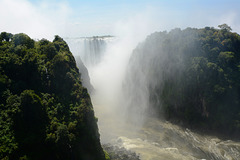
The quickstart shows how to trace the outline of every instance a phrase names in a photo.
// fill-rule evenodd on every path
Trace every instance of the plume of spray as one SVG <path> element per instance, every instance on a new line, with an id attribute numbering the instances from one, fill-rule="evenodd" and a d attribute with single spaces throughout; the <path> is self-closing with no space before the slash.
<path id="1" fill-rule="evenodd" d="M 116 25 L 115 36 L 116 34 L 115 40 L 111 42 L 107 46 L 106 51 L 102 58 L 101 62 L 94 66 L 88 68 L 92 84 L 96 91 L 95 95 L 92 95 L 93 101 L 97 116 L 99 117 L 100 133 L 101 131 L 101 125 L 104 123 L 111 123 L 109 121 L 118 119 L 113 125 L 119 126 L 117 128 L 125 127 L 126 123 L 131 122 L 138 126 L 142 125 L 144 121 L 146 108 L 148 108 L 148 96 L 149 94 L 147 88 L 143 85 L 133 92 L 127 94 L 123 90 L 127 87 L 131 87 L 131 84 L 126 85 L 123 83 L 126 77 L 126 71 L 129 64 L 129 60 L 131 56 L 134 49 L 139 43 L 145 39 L 147 35 L 151 33 L 153 30 L 157 30 L 156 25 L 152 25 L 152 21 L 153 22 L 148 14 L 141 14 L 124 21 L 119 21 Z M 142 77 L 137 81 L 142 81 L 141 84 L 143 84 L 147 77 L 142 73 L 144 75 L 131 75 L 131 77 L 137 76 Z M 111 116 L 108 122 L 101 122 L 104 118 L 106 121 L 107 117 L 105 116 Z M 100 115 L 103 110 L 109 114 Z M 138 83 L 136 80 L 130 83 Z M 134 99 L 138 93 L 138 99 Z M 147 19 L 144 23 L 143 19 Z M 102 140 L 104 139 L 102 135 Z"/>

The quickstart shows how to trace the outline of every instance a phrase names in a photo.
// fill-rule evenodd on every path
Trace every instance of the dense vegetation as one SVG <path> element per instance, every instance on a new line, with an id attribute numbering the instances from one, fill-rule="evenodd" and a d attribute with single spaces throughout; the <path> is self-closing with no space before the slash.
<path id="1" fill-rule="evenodd" d="M 232 134 L 239 135 L 240 131 L 240 36 L 236 33 L 231 32 L 231 29 L 227 24 L 219 25 L 220 29 L 207 27 L 200 29 L 188 28 L 184 30 L 179 29 L 175 29 L 169 32 L 156 32 L 151 35 L 135 49 L 129 63 L 128 70 L 127 79 L 125 83 L 127 93 L 133 93 L 129 90 L 138 90 L 140 93 L 140 88 L 147 87 L 144 91 L 149 93 L 148 101 L 152 108 L 156 109 L 168 119 L 183 122 L 191 126 L 213 130 Z M 134 99 L 142 100 L 136 92 Z M 131 83 L 134 87 L 126 86 Z"/>
<path id="2" fill-rule="evenodd" d="M 75 60 L 64 40 L 56 35 L 53 42 L 43 39 L 39 41 L 35 41 L 24 34 L 13 34 L 2 32 L 0 36 L 0 159 L 10 160 L 23 159 L 69 159 L 98 160 L 105 159 L 103 150 L 100 144 L 99 135 L 96 120 L 90 98 L 86 89 L 82 85 L 80 79 L 80 74 L 76 65 Z"/>

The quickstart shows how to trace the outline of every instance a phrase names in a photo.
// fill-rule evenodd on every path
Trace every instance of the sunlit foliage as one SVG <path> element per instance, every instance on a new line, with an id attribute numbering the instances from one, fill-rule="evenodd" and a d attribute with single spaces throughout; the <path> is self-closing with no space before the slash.
<path id="1" fill-rule="evenodd" d="M 101 147 L 100 143 L 98 130 L 90 98 L 86 89 L 82 87 L 80 74 L 75 62 L 75 60 L 66 43 L 61 37 L 56 36 L 53 42 L 43 39 L 39 41 L 35 41 L 23 33 L 13 35 L 9 33 L 2 32 L 0 36 L 0 159 L 11 159 L 13 160 L 20 159 L 80 159 L 99 160 L 104 159 L 104 153 Z"/>

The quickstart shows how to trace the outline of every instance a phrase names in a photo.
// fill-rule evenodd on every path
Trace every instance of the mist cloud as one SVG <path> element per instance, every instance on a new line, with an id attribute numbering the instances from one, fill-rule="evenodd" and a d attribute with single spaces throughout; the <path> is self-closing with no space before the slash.
<path id="1" fill-rule="evenodd" d="M 240 23 L 238 20 L 240 13 L 236 8 L 229 5 L 225 7 L 219 3 L 214 6 L 206 7 L 193 2 L 192 4 L 182 3 L 178 8 L 177 4 L 169 2 L 157 2 L 153 3 L 149 2 L 142 6 L 136 5 L 137 6 L 131 5 L 130 8 L 126 9 L 127 4 L 119 7 L 115 6 L 103 8 L 105 6 L 97 7 L 94 2 L 89 3 L 83 2 L 73 3 L 80 6 L 74 6 L 68 1 L 54 1 L 41 0 L 33 2 L 26 0 L 0 0 L 0 32 L 5 31 L 13 33 L 25 32 L 33 38 L 46 38 L 51 39 L 57 34 L 63 37 L 92 36 L 97 35 L 109 35 L 126 36 L 122 34 L 127 34 L 128 37 L 132 35 L 136 39 L 141 40 L 147 35 L 156 31 L 170 30 L 178 27 L 183 29 L 187 27 L 191 27 L 198 28 L 208 26 L 217 27 L 219 24 L 226 23 L 232 27 L 233 31 L 240 33 Z M 97 15 L 102 13 L 104 15 Z M 103 11 L 105 9 L 108 11 Z"/>
<path id="2" fill-rule="evenodd" d="M 64 24 L 67 23 L 66 20 L 71 12 L 70 8 L 66 4 L 62 2 L 58 2 L 53 4 L 46 2 L 48 1 L 43 1 L 33 4 L 26 0 L 0 0 L 0 32 L 4 31 L 14 33 L 18 33 L 22 32 L 27 34 L 33 38 L 45 38 L 52 39 L 54 35 L 59 34 L 64 34 Z"/>

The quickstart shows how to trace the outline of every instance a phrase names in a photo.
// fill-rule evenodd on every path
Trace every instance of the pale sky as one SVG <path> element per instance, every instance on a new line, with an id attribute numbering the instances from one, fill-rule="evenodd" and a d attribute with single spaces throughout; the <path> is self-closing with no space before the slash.
<path id="1" fill-rule="evenodd" d="M 226 23 L 231 26 L 234 32 L 240 33 L 240 0 L 84 0 L 86 1 L 80 0 L 0 0 L 0 32 L 4 31 L 14 33 L 26 33 L 33 38 L 46 38 L 50 39 L 57 34 L 63 37 L 76 37 L 83 36 L 106 35 L 114 35 L 129 34 L 132 32 L 148 34 L 158 31 L 169 30 L 177 27 L 183 29 L 187 27 L 201 28 L 207 26 L 218 28 L 216 27 L 220 24 Z"/>

